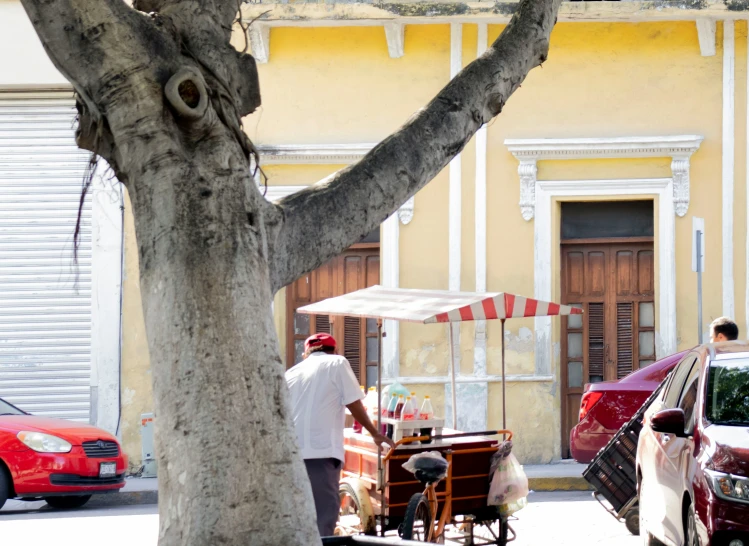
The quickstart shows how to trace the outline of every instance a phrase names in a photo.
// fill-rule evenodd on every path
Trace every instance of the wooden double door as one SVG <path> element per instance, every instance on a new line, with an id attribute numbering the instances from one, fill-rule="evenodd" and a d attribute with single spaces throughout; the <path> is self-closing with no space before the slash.
<path id="1" fill-rule="evenodd" d="M 380 269 L 379 243 L 367 243 L 354 246 L 314 271 L 300 278 L 287 288 L 287 368 L 301 361 L 304 350 L 304 341 L 311 334 L 322 332 L 333 334 L 339 346 L 337 352 L 347 358 L 363 386 L 373 385 L 376 381 L 376 370 L 379 348 L 376 320 L 353 317 L 331 317 L 327 315 L 308 315 L 295 312 L 299 307 L 375 285 L 379 283 Z"/>
<path id="2" fill-rule="evenodd" d="M 654 255 L 652 240 L 639 239 L 610 242 L 573 242 L 562 245 L 562 302 L 583 308 L 583 314 L 563 318 L 561 346 L 562 384 L 562 444 L 564 457 L 569 457 L 569 435 L 572 427 L 577 425 L 581 398 L 586 384 L 623 378 L 634 370 L 651 364 L 655 359 Z"/>

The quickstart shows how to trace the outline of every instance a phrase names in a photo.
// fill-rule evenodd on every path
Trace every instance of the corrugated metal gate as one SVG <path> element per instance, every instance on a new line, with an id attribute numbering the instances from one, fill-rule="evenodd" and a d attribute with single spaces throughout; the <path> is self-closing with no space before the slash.
<path id="1" fill-rule="evenodd" d="M 91 226 L 91 200 L 87 199 L 83 214 L 77 266 L 73 259 L 73 235 L 88 154 L 77 148 L 74 139 L 74 104 L 71 92 L 0 92 L 0 396 L 32 414 L 88 421 L 90 412 L 91 326 L 91 275 L 92 253 Z"/>

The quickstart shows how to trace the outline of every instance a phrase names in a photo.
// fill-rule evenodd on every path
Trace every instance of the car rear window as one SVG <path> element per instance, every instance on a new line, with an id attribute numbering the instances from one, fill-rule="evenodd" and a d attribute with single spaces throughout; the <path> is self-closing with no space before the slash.
<path id="1" fill-rule="evenodd" d="M 749 426 L 749 359 L 732 359 L 723 361 L 713 361 L 710 366 L 707 389 L 706 406 L 706 416 L 713 424 L 730 425 L 738 425 Z"/>

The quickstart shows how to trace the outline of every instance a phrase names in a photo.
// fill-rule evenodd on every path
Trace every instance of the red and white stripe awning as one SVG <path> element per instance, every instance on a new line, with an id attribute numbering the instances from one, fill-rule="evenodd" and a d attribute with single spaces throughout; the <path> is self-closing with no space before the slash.
<path id="1" fill-rule="evenodd" d="M 354 316 L 423 323 L 441 323 L 465 321 L 581 314 L 583 309 L 506 293 L 475 293 L 395 288 L 387 288 L 380 286 L 374 286 L 337 297 L 327 299 L 317 303 L 298 308 L 297 312 L 309 314 Z"/>

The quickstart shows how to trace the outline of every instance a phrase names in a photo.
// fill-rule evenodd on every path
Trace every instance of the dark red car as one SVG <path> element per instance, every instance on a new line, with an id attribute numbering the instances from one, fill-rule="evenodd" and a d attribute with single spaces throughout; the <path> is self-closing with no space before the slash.
<path id="1" fill-rule="evenodd" d="M 686 353 L 681 352 L 662 359 L 644 368 L 637 370 L 620 380 L 588 384 L 582 397 L 578 423 L 570 432 L 570 448 L 573 459 L 581 463 L 590 463 L 600 449 L 604 447 L 623 424 L 630 420 Z"/>
<path id="2" fill-rule="evenodd" d="M 43 499 L 53 508 L 77 508 L 86 503 L 92 494 L 116 492 L 125 485 L 124 475 L 127 468 L 127 456 L 123 454 L 116 438 L 105 431 L 92 426 L 65 420 L 32 416 L 0 399 L 0 509 L 8 499 L 33 500 Z"/>
<path id="3" fill-rule="evenodd" d="M 701 346 L 690 352 L 679 362 L 662 393 L 657 397 L 645 413 L 637 451 L 637 474 L 639 497 L 640 533 L 645 545 L 660 544 L 698 546 L 749 546 L 749 344 L 745 342 L 726 342 L 718 344 Z"/>

